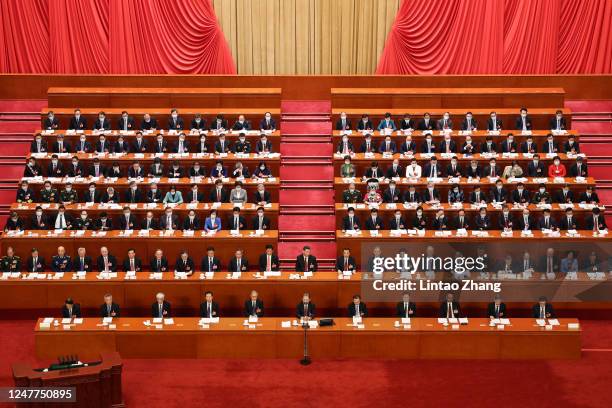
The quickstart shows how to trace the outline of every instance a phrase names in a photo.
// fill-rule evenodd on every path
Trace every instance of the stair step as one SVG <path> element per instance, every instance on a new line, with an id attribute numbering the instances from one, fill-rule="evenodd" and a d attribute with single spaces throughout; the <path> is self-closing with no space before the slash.
<path id="1" fill-rule="evenodd" d="M 321 135 L 329 137 L 332 135 L 332 122 L 296 122 L 290 121 L 292 122 L 281 122 L 280 129 L 283 137 L 295 135 L 311 137 L 317 135 Z"/>
<path id="2" fill-rule="evenodd" d="M 285 100 L 281 101 L 281 112 L 284 114 L 304 113 L 313 114 L 331 114 L 331 100 L 326 99 L 324 100 Z"/>
<path id="3" fill-rule="evenodd" d="M 321 136 L 292 136 L 288 137 L 284 136 L 280 139 L 282 144 L 309 143 L 332 143 L 332 136 Z"/>

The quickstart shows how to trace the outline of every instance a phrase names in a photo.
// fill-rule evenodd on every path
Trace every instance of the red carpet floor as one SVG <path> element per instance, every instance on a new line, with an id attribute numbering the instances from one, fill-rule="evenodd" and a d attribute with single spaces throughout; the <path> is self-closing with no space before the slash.
<path id="1" fill-rule="evenodd" d="M 46 99 L 41 100 L 0 100 L 0 112 L 39 112 L 48 104 Z"/>
<path id="2" fill-rule="evenodd" d="M 565 107 L 569 108 L 573 111 L 578 112 L 612 112 L 612 100 L 565 100 Z"/>
<path id="3" fill-rule="evenodd" d="M 399 407 L 564 407 L 611 407 L 612 399 L 606 389 L 612 376 L 612 352 L 600 351 L 587 351 L 579 361 L 467 361 L 317 360 L 309 367 L 302 367 L 294 360 L 125 360 L 123 381 L 125 401 L 128 407 L 162 408 L 215 407 L 371 407 L 376 406 Z M 11 386 L 10 363 L 18 359 L 37 363 L 33 356 L 32 321 L 1 321 L 0 326 L 0 386 Z M 612 349 L 612 321 L 584 321 L 584 349 L 601 348 Z"/>

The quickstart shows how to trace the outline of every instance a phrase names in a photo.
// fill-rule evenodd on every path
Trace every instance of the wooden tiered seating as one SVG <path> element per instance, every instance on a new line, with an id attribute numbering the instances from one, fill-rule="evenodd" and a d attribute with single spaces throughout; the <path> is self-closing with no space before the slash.
<path id="1" fill-rule="evenodd" d="M 331 88 L 332 103 L 333 107 L 358 108 L 385 108 L 389 109 L 400 108 L 416 108 L 424 106 L 431 108 L 486 108 L 491 106 L 501 108 L 516 108 L 522 106 L 533 108 L 563 107 L 565 92 L 563 88 Z"/>
<path id="2" fill-rule="evenodd" d="M 95 107 L 102 106 L 110 108 L 118 108 L 130 110 L 135 107 L 144 106 L 155 108 L 171 107 L 182 108 L 226 108 L 239 106 L 245 108 L 280 107 L 281 88 L 162 88 L 140 87 L 52 87 L 48 89 L 48 107 L 59 108 L 75 107 L 75 104 L 81 107 Z"/>

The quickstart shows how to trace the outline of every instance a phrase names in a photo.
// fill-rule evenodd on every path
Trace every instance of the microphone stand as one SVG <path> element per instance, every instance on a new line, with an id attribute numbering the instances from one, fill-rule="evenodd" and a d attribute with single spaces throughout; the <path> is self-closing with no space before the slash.
<path id="1" fill-rule="evenodd" d="M 304 321 L 302 325 L 304 335 L 303 340 L 303 357 L 300 361 L 300 364 L 305 366 L 311 364 L 311 360 L 309 355 L 308 344 L 308 338 L 307 334 L 309 327 L 308 321 Z"/>

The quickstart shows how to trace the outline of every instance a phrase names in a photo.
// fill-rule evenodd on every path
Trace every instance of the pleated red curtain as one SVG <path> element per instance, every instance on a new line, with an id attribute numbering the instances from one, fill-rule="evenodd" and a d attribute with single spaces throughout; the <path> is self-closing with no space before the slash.
<path id="1" fill-rule="evenodd" d="M 389 34 L 376 72 L 380 74 L 543 74 L 568 73 L 612 73 L 612 1 L 606 0 L 404 0 Z"/>
<path id="2" fill-rule="evenodd" d="M 142 74 L 188 73 L 195 74 L 236 74 L 235 65 L 228 45 L 216 18 L 211 0 L 0 0 L 0 45 L 4 51 L 0 58 L 0 72 L 23 73 L 52 73 L 103 74 L 111 73 Z"/>

